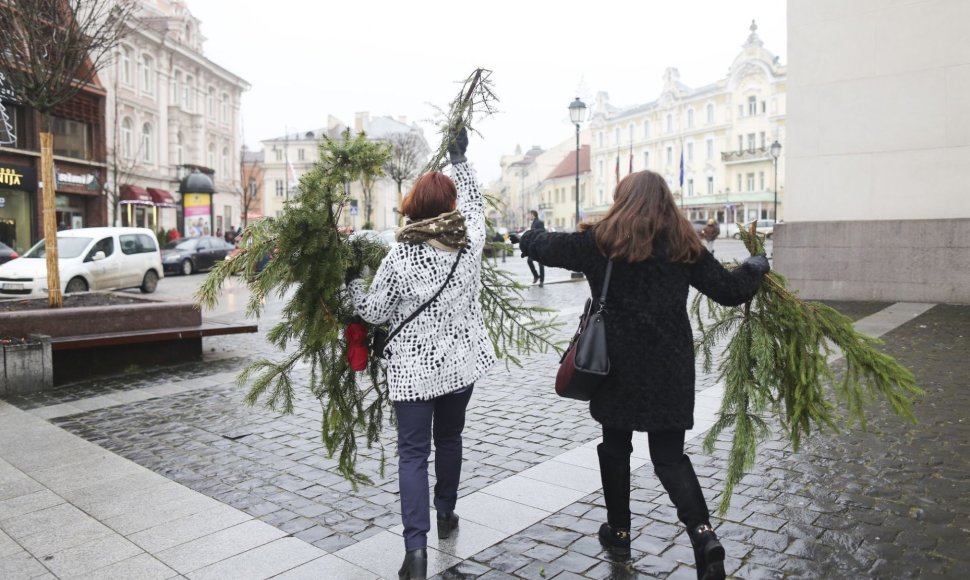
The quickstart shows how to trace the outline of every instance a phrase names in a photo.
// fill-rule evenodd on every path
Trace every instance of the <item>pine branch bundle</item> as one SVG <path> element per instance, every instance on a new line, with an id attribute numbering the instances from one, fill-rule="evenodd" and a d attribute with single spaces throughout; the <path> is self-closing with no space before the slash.
<path id="1" fill-rule="evenodd" d="M 323 403 L 321 435 L 330 456 L 339 450 L 338 471 L 355 486 L 373 483 L 367 475 L 357 470 L 358 439 L 369 448 L 379 444 L 385 417 L 394 420 L 384 364 L 372 354 L 365 371 L 358 373 L 350 368 L 343 331 L 355 318 L 351 298 L 344 282 L 346 270 L 376 272 L 388 249 L 379 242 L 364 237 L 349 239 L 338 231 L 340 216 L 348 201 L 344 193 L 345 183 L 379 177 L 389 155 L 389 145 L 368 141 L 363 133 L 351 138 L 348 130 L 341 141 L 325 138 L 320 147 L 320 158 L 312 170 L 300 178 L 298 192 L 279 217 L 255 221 L 246 228 L 238 255 L 215 266 L 195 295 L 201 306 L 211 308 L 218 300 L 220 288 L 235 274 L 240 274 L 251 292 L 245 314 L 258 318 L 269 296 L 287 297 L 281 320 L 268 331 L 267 340 L 282 351 L 293 346 L 280 362 L 262 358 L 251 363 L 237 378 L 240 387 L 253 380 L 244 401 L 252 406 L 261 401 L 276 412 L 293 413 L 296 394 L 293 374 L 300 362 L 310 366 L 309 391 Z M 522 286 L 487 262 L 483 263 L 483 290 L 480 298 L 486 325 L 497 355 L 517 364 L 515 353 L 539 352 L 549 347 L 557 323 L 546 318 L 548 310 L 521 304 Z M 478 70 L 463 84 L 462 91 L 451 104 L 440 128 L 444 140 L 428 167 L 439 167 L 452 137 L 463 127 L 469 127 L 475 113 L 491 113 L 495 98 L 489 86 L 488 71 Z M 268 256 L 273 256 L 259 273 L 256 266 Z M 381 476 L 385 457 L 381 446 Z"/>
<path id="2" fill-rule="evenodd" d="M 865 406 L 875 399 L 883 398 L 897 416 L 913 422 L 912 398 L 922 394 L 911 372 L 877 348 L 882 341 L 855 331 L 851 320 L 834 309 L 821 303 L 802 301 L 788 289 L 783 275 L 771 271 L 766 275 L 754 299 L 742 307 L 722 307 L 698 294 L 691 305 L 691 313 L 702 333 L 694 343 L 708 373 L 714 368 L 714 349 L 726 340 L 726 347 L 717 366 L 719 380 L 726 386 L 718 418 L 704 440 L 705 451 L 711 453 L 720 434 L 727 429 L 734 429 L 728 457 L 728 471 L 718 511 L 722 514 L 727 511 L 734 487 L 754 465 L 758 445 L 769 436 L 769 428 L 765 418 L 769 411 L 780 418 L 783 430 L 797 452 L 803 439 L 811 435 L 813 429 L 838 431 L 841 424 L 852 426 L 856 421 L 866 429 Z M 752 255 L 763 253 L 763 242 L 751 228 L 751 232 L 740 229 L 742 239 Z M 838 377 L 831 365 L 840 353 L 846 370 Z"/>

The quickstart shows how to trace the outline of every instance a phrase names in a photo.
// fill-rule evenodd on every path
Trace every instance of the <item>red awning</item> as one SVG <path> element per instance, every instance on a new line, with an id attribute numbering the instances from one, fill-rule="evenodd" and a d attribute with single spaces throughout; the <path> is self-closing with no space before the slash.
<path id="1" fill-rule="evenodd" d="M 152 197 L 145 188 L 135 185 L 122 185 L 119 187 L 120 195 L 120 204 L 130 204 L 153 205 Z"/>
<path id="2" fill-rule="evenodd" d="M 248 213 L 245 215 L 246 219 L 259 219 L 264 217 L 263 214 L 259 213 Z"/>
<path id="3" fill-rule="evenodd" d="M 177 207 L 178 204 L 175 201 L 173 197 L 168 191 L 155 188 L 147 188 L 147 191 L 150 195 L 155 205 L 161 207 Z"/>

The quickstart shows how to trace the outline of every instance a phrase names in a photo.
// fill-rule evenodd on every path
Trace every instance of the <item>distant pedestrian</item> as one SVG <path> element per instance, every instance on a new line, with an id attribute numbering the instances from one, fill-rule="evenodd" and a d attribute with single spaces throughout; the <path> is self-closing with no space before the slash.
<path id="1" fill-rule="evenodd" d="M 538 284 L 539 287 L 543 287 L 544 283 L 544 266 L 542 262 L 534 261 L 531 257 L 527 259 L 527 263 L 534 277 L 533 284 L 534 285 Z M 529 210 L 529 217 L 532 222 L 528 231 L 544 232 L 545 230 L 544 222 L 539 219 L 538 213 L 534 210 Z M 538 272 L 534 265 L 538 263 Z"/>
<path id="2" fill-rule="evenodd" d="M 599 528 L 599 542 L 617 557 L 631 556 L 630 462 L 633 431 L 647 431 L 650 456 L 657 476 L 674 505 L 692 543 L 699 579 L 725 579 L 725 552 L 712 527 L 703 491 L 688 456 L 684 454 L 685 431 L 694 427 L 695 375 L 694 349 L 686 305 L 690 286 L 727 307 L 741 304 L 753 297 L 770 265 L 764 256 L 752 256 L 736 269 L 728 271 L 704 248 L 691 223 L 680 213 L 663 176 L 647 170 L 627 175 L 616 187 L 613 204 L 603 219 L 595 224 L 583 223 L 577 233 L 526 232 L 519 241 L 523 253 L 551 266 L 584 273 L 594 296 L 601 295 L 609 261 L 613 264 L 606 300 L 606 333 L 611 370 L 602 386 L 594 393 L 589 407 L 592 417 L 602 425 L 603 440 L 597 448 L 608 521 Z"/>
<path id="3" fill-rule="evenodd" d="M 702 238 L 705 240 L 707 248 L 713 255 L 714 252 L 714 246 L 715 240 L 720 236 L 720 230 L 717 222 L 713 219 L 709 219 L 706 225 L 703 229 L 701 233 Z"/>
<path id="4" fill-rule="evenodd" d="M 216 230 L 216 232 L 215 236 L 220 238 L 224 238 L 223 232 L 221 228 L 220 228 Z"/>
<path id="5" fill-rule="evenodd" d="M 389 395 L 396 408 L 398 438 L 398 472 L 405 557 L 399 573 L 399 580 L 425 580 L 427 571 L 427 535 L 430 530 L 428 461 L 434 441 L 436 482 L 433 492 L 438 539 L 447 539 L 458 529 L 459 517 L 455 514 L 462 460 L 462 436 L 466 408 L 476 381 L 484 375 L 495 359 L 479 301 L 483 248 L 486 242 L 485 201 L 475 176 L 466 161 L 467 134 L 463 129 L 449 149 L 454 181 L 436 170 L 420 177 L 401 204 L 401 211 L 409 220 L 397 233 L 398 242 L 384 259 L 368 289 L 357 272 L 348 272 L 348 287 L 358 316 L 373 324 L 389 323 L 392 333 L 385 346 Z M 406 322 L 413 313 L 419 313 L 413 322 Z"/>
<path id="6" fill-rule="evenodd" d="M 498 254 L 501 254 L 502 262 L 506 263 L 506 251 L 505 244 L 506 242 L 504 237 L 500 232 L 496 232 L 492 239 L 493 262 L 497 264 L 497 258 Z"/>

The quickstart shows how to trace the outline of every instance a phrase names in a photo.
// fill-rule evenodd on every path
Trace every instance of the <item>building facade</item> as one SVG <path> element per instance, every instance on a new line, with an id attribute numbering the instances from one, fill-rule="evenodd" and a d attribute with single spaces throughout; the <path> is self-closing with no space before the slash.
<path id="1" fill-rule="evenodd" d="M 804 297 L 819 299 L 970 303 L 970 188 L 965 174 L 970 162 L 970 44 L 967 40 L 970 3 L 961 1 L 920 0 L 904 3 L 820 3 L 809 0 L 788 0 L 789 47 L 791 63 L 788 158 L 788 210 L 785 224 L 775 230 L 774 265 Z"/>
<path id="2" fill-rule="evenodd" d="M 241 164 L 240 170 L 243 193 L 240 204 L 241 218 L 241 226 L 246 227 L 251 220 L 263 218 L 265 175 L 265 155 L 263 150 L 257 151 L 249 151 L 247 147 L 243 146 L 240 158 Z"/>
<path id="3" fill-rule="evenodd" d="M 168 230 L 177 229 L 185 236 L 184 209 L 177 184 L 191 170 L 198 169 L 212 177 L 216 192 L 207 198 L 210 234 L 241 225 L 241 203 L 242 189 L 240 156 L 242 143 L 240 116 L 241 94 L 250 87 L 243 79 L 208 59 L 204 54 L 200 23 L 181 0 L 140 0 L 129 34 L 119 46 L 112 64 L 102 75 L 107 89 L 107 198 L 112 223 Z"/>
<path id="4" fill-rule="evenodd" d="M 663 175 L 687 217 L 696 220 L 714 218 L 721 224 L 724 236 L 734 231 L 734 223 L 759 219 L 781 219 L 784 215 L 784 160 L 782 155 L 776 163 L 770 152 L 773 141 L 784 145 L 787 67 L 765 48 L 752 21 L 749 35 L 730 67 L 727 77 L 698 88 L 692 88 L 682 83 L 677 68 L 668 68 L 663 75 L 664 86 L 658 98 L 645 104 L 622 108 L 611 105 L 605 92 L 599 93 L 591 113 L 592 198 L 589 211 L 591 218 L 604 213 L 609 208 L 617 182 L 631 172 L 648 169 Z"/>
<path id="5" fill-rule="evenodd" d="M 54 136 L 55 208 L 58 229 L 100 226 L 107 225 L 104 189 L 105 176 L 105 92 L 100 78 L 96 75 L 91 83 L 66 103 L 53 111 L 52 132 Z M 17 98 L 18 87 L 12 86 L 0 73 L 0 189 L 0 241 L 22 254 L 43 237 L 43 210 L 42 193 L 39 186 L 41 173 L 39 136 L 42 116 Z"/>
<path id="6" fill-rule="evenodd" d="M 288 132 L 283 136 L 261 141 L 264 153 L 263 200 L 263 215 L 278 217 L 283 211 L 286 201 L 292 198 L 301 176 L 311 169 L 319 156 L 318 149 L 324 137 L 336 140 L 343 139 L 344 132 L 349 128 L 352 136 L 363 132 L 369 140 L 387 142 L 396 135 L 411 134 L 419 151 L 420 169 L 431 152 L 421 128 L 415 124 L 409 124 L 404 117 L 393 118 L 388 116 L 371 117 L 368 112 L 360 112 L 355 115 L 354 127 L 349 127 L 335 117 L 329 115 L 327 126 L 309 131 Z M 358 181 L 348 185 L 349 206 L 341 215 L 341 225 L 346 228 L 383 230 L 398 226 L 398 195 L 397 184 L 387 176 L 383 176 L 370 185 L 369 203 L 362 184 Z"/>

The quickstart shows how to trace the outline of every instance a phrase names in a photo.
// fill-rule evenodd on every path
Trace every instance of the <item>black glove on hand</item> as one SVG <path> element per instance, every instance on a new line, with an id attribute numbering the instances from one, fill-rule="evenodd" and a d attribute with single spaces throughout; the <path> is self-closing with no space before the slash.
<path id="1" fill-rule="evenodd" d="M 463 127 L 457 134 L 453 134 L 453 137 L 448 147 L 448 151 L 450 160 L 453 165 L 466 162 L 466 158 L 465 154 L 468 144 L 468 139 L 467 130 Z"/>
<path id="2" fill-rule="evenodd" d="M 762 275 L 768 273 L 771 268 L 768 260 L 764 254 L 752 256 L 744 260 L 744 264 L 748 264 Z"/>
<path id="3" fill-rule="evenodd" d="M 527 230 L 518 238 L 518 242 L 519 248 L 521 252 L 521 257 L 525 258 L 529 256 L 529 248 L 532 235 L 535 233 L 535 230 Z"/>
<path id="4" fill-rule="evenodd" d="M 518 235 L 514 234 L 510 234 L 509 237 L 509 242 L 513 244 L 518 244 L 520 243 L 520 239 Z"/>
<path id="5" fill-rule="evenodd" d="M 361 277 L 360 269 L 352 268 L 348 268 L 345 272 L 345 283 L 348 285 L 354 280 Z"/>

